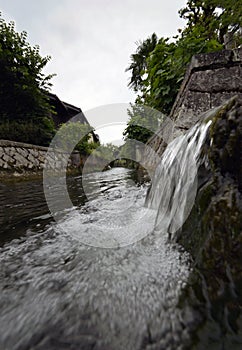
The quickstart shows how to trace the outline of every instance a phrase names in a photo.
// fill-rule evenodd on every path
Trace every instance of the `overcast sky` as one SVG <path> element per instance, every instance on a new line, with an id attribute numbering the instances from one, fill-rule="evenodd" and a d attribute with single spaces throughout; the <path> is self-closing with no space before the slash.
<path id="1" fill-rule="evenodd" d="M 17 31 L 27 30 L 28 40 L 32 45 L 36 44 L 40 45 L 42 55 L 51 55 L 52 59 L 47 65 L 46 73 L 56 73 L 57 75 L 53 80 L 52 92 L 58 95 L 62 100 L 80 107 L 85 111 L 98 106 L 113 103 L 126 103 L 134 101 L 135 95 L 128 89 L 127 85 L 130 74 L 124 72 L 130 61 L 130 55 L 135 52 L 137 40 L 144 40 L 154 32 L 159 36 L 172 36 L 177 34 L 177 29 L 183 27 L 184 23 L 178 16 L 178 10 L 186 4 L 185 0 L 63 0 L 0 0 L 0 10 L 5 21 L 15 20 Z"/>

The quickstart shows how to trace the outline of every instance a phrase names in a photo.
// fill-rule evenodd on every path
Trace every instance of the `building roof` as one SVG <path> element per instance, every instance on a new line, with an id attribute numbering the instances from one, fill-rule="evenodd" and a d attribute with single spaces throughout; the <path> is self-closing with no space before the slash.
<path id="1" fill-rule="evenodd" d="M 86 118 L 81 109 L 81 108 L 75 106 L 60 100 L 57 95 L 56 95 L 52 93 L 48 93 L 48 97 L 52 106 L 54 110 L 53 114 L 52 112 L 52 117 L 55 123 L 55 124 L 57 128 L 60 124 L 65 123 L 71 119 L 74 115 L 80 114 L 81 116 L 80 121 L 84 124 L 89 124 Z"/>
<path id="2" fill-rule="evenodd" d="M 90 125 L 80 107 L 75 106 L 60 100 L 57 95 L 54 94 L 49 92 L 48 95 L 49 100 L 54 110 L 51 116 L 55 124 L 56 128 L 57 128 L 62 124 L 67 122 L 71 119 L 73 118 L 73 122 L 77 121 L 83 124 L 85 124 Z M 99 141 L 99 137 L 96 133 L 92 131 L 94 141 L 97 142 Z"/>

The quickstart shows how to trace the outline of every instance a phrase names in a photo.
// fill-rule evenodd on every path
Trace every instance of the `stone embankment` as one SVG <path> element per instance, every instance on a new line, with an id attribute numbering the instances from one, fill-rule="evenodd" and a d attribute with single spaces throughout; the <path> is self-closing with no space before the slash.
<path id="1" fill-rule="evenodd" d="M 2 178 L 10 176 L 20 177 L 21 176 L 37 175 L 41 175 L 43 170 L 45 166 L 45 161 L 47 152 L 48 150 L 48 167 L 54 170 L 59 168 L 63 168 L 66 157 L 66 154 L 62 151 L 52 150 L 47 147 L 37 146 L 35 145 L 5 140 L 0 140 L 0 177 Z M 68 168 L 74 168 L 76 164 L 80 163 L 80 157 L 79 153 L 74 152 L 71 156 L 68 162 Z"/>
<path id="2" fill-rule="evenodd" d="M 205 112 L 221 105 L 232 97 L 237 96 L 242 100 L 242 81 L 241 76 L 242 66 L 242 48 L 233 50 L 225 50 L 212 53 L 195 55 L 192 60 L 188 68 L 170 115 L 170 122 L 162 125 L 161 129 L 148 141 L 148 146 L 152 148 L 160 156 L 164 151 L 168 142 L 186 131 L 203 117 Z M 155 159 L 149 153 L 149 149 L 143 157 L 147 163 L 147 167 L 152 169 L 156 167 Z"/>
<path id="3" fill-rule="evenodd" d="M 180 129 L 187 129 L 194 125 L 200 115 L 205 112 L 215 107 L 219 106 L 232 97 L 236 95 L 242 99 L 241 65 L 242 61 L 242 49 L 236 49 L 234 50 L 225 50 L 212 53 L 195 55 L 192 59 L 171 112 L 170 117 Z"/>

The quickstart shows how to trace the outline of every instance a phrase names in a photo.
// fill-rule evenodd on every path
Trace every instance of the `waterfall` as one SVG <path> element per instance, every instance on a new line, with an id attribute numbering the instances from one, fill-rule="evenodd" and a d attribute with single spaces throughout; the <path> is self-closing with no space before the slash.
<path id="1" fill-rule="evenodd" d="M 187 218 L 193 206 L 197 191 L 197 172 L 199 167 L 203 161 L 201 154 L 202 146 L 204 145 L 209 127 L 212 120 L 198 124 L 193 127 L 185 134 L 174 139 L 167 147 L 160 160 L 155 172 L 151 187 L 146 199 L 146 206 L 157 211 L 155 227 L 160 232 L 168 233 L 172 239 L 175 233 L 183 224 Z"/>

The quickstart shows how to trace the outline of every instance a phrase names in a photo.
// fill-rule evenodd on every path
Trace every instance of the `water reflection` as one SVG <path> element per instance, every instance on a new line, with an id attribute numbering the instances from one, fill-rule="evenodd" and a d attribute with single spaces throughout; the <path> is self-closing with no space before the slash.
<path id="1" fill-rule="evenodd" d="M 1 331 L 0 348 L 15 350 L 32 348 L 36 350 L 51 349 L 77 350 L 94 348 L 98 350 L 134 350 L 145 349 L 148 344 L 156 343 L 157 349 L 168 349 L 171 342 L 178 350 L 179 344 L 186 342 L 187 332 L 182 329 L 187 316 L 177 307 L 178 299 L 190 273 L 189 255 L 177 249 L 175 245 L 167 243 L 164 235 L 155 238 L 151 235 L 133 245 L 117 249 L 100 249 L 82 244 L 70 234 L 63 234 L 49 216 L 44 201 L 41 184 L 37 182 L 10 184 L 1 188 L 1 197 L 5 198 L 4 209 L 9 218 L 3 240 L 10 240 L 11 227 L 15 226 L 20 239 L 12 240 L 0 249 L 0 309 L 0 327 Z M 139 207 L 139 203 L 144 203 L 146 191 L 144 186 L 136 186 L 132 179 L 132 171 L 120 168 L 101 173 L 90 174 L 90 182 L 96 183 L 96 198 L 87 203 L 80 184 L 81 177 L 68 179 L 68 189 L 73 201 L 83 215 L 83 224 L 92 229 L 93 220 L 99 220 L 100 225 L 108 220 L 108 215 L 113 214 L 117 219 L 114 224 L 122 223 L 122 208 L 127 209 L 126 199 L 130 200 L 131 210 Z M 71 234 L 73 222 L 72 217 L 67 228 Z M 14 195 L 9 198 L 7 195 L 10 189 Z M 141 231 L 145 228 L 140 225 L 136 230 Z M 15 225 L 18 221 L 21 225 L 21 230 Z M 41 222 L 46 226 L 40 229 Z"/>
<path id="2" fill-rule="evenodd" d="M 0 200 L 1 204 L 0 213 L 0 245 L 15 238 L 20 237 L 25 234 L 28 228 L 36 232 L 42 230 L 48 224 L 53 221 L 52 217 L 49 212 L 44 195 L 42 181 L 40 180 L 33 180 L 31 181 L 21 181 L 0 183 Z M 122 184 L 133 184 L 133 180 L 137 184 L 142 180 L 136 171 L 121 168 L 117 168 L 110 171 L 99 173 L 95 173 L 88 175 L 90 184 L 98 185 L 98 191 L 92 194 L 94 198 L 103 193 Z M 70 177 L 67 178 L 67 186 L 70 197 L 74 206 L 78 207 L 83 205 L 88 200 L 82 188 L 82 176 Z M 58 191 L 58 181 L 56 184 L 56 191 Z"/>

